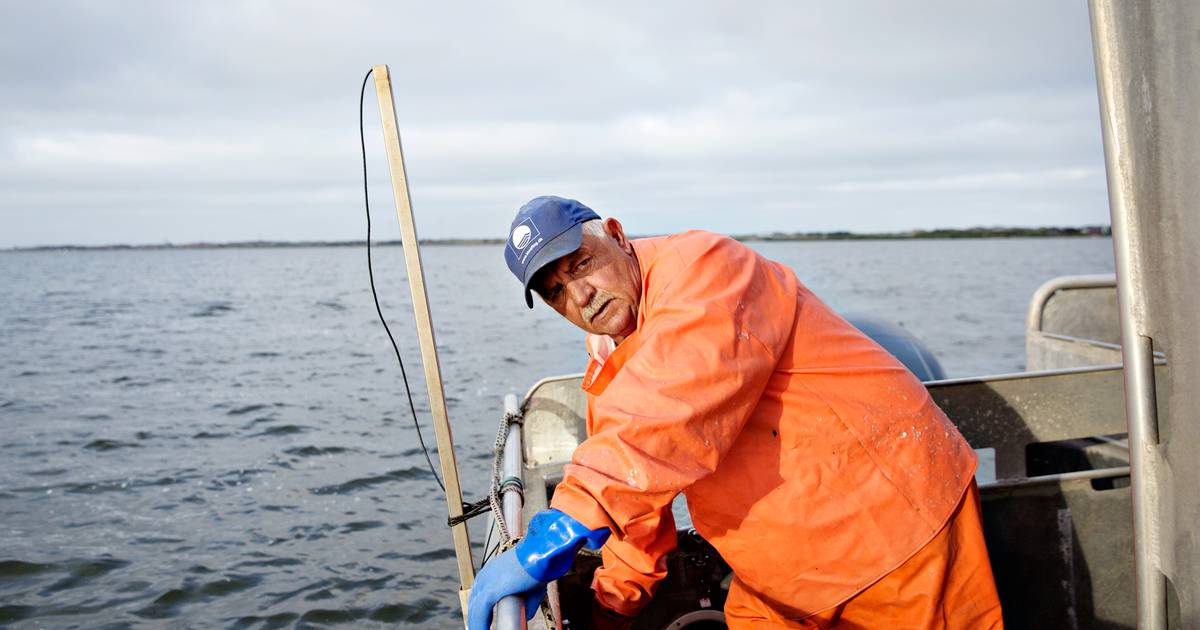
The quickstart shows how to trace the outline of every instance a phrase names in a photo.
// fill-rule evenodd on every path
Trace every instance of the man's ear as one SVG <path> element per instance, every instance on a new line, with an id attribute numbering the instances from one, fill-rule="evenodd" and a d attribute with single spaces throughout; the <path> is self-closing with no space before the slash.
<path id="1" fill-rule="evenodd" d="M 628 254 L 633 254 L 633 250 L 631 242 L 627 238 L 619 221 L 615 218 L 609 217 L 603 221 L 603 228 L 608 235 L 615 240 L 621 249 Z"/>

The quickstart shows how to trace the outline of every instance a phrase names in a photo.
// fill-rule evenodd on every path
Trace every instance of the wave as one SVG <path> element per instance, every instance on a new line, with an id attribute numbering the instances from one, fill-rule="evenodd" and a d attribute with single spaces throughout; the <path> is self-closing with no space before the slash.
<path id="1" fill-rule="evenodd" d="M 416 466 L 404 469 L 394 470 L 382 475 L 366 477 L 351 480 L 344 483 L 309 489 L 312 494 L 321 495 L 349 494 L 379 485 L 396 482 L 431 478 L 431 473 L 427 470 Z"/>
<path id="2" fill-rule="evenodd" d="M 192 313 L 191 317 L 213 317 L 220 316 L 235 310 L 230 302 L 221 301 L 219 302 L 210 302 L 202 305 L 200 309 Z"/>
<path id="3" fill-rule="evenodd" d="M 270 408 L 273 405 L 267 404 L 253 404 L 235 408 L 225 413 L 231 416 L 243 415 L 261 410 Z"/>
<path id="4" fill-rule="evenodd" d="M 310 446 L 295 447 L 283 450 L 285 454 L 303 457 L 308 457 L 332 455 L 341 454 L 357 450 L 344 447 L 332 446 L 324 447 Z"/>
<path id="5" fill-rule="evenodd" d="M 229 433 L 214 433 L 206 431 L 202 431 L 192 436 L 193 439 L 217 439 L 229 437 L 232 435 Z"/>
<path id="6" fill-rule="evenodd" d="M 89 495 L 113 492 L 123 492 L 135 489 L 151 487 L 162 487 L 188 483 L 188 481 L 198 477 L 193 474 L 180 474 L 176 475 L 145 479 L 123 478 L 85 482 L 66 482 L 52 485 L 32 486 L 12 489 L 12 492 L 24 494 L 45 494 L 50 495 L 60 491 L 66 494 L 82 494 Z"/>
<path id="7" fill-rule="evenodd" d="M 303 433 L 309 431 L 309 427 L 298 425 L 288 424 L 270 428 L 259 433 L 253 434 L 248 437 L 276 436 L 291 435 Z"/>
<path id="8" fill-rule="evenodd" d="M 387 526 L 385 522 L 376 520 L 370 521 L 359 521 L 347 523 L 337 533 L 346 534 L 374 529 Z"/>
<path id="9" fill-rule="evenodd" d="M 260 575 L 248 575 L 230 574 L 216 580 L 200 583 L 195 582 L 190 578 L 185 579 L 184 584 L 163 593 L 149 605 L 132 613 L 136 616 L 147 619 L 163 619 L 177 616 L 183 606 L 193 603 L 207 602 L 220 597 L 247 590 L 260 584 L 264 578 Z"/>
<path id="10" fill-rule="evenodd" d="M 68 575 L 40 591 L 41 595 L 46 596 L 61 591 L 72 589 L 87 584 L 112 572 L 130 565 L 129 561 L 109 557 L 92 560 L 79 560 L 68 562 L 65 568 Z"/>
<path id="11" fill-rule="evenodd" d="M 11 579 L 15 577 L 23 577 L 55 570 L 55 565 L 28 562 L 17 560 L 0 560 L 0 582 Z"/>
<path id="12" fill-rule="evenodd" d="M 412 604 L 396 603 L 373 608 L 323 609 L 315 609 L 304 613 L 299 619 L 300 624 L 308 623 L 317 624 L 352 623 L 359 621 L 375 621 L 387 623 L 419 623 L 427 621 L 436 615 L 446 611 L 445 607 L 429 597 Z"/>
<path id="13" fill-rule="evenodd" d="M 96 439 L 87 444 L 82 448 L 103 452 L 111 451 L 126 448 L 140 448 L 140 444 L 107 439 Z"/>
<path id="14" fill-rule="evenodd" d="M 453 548 L 439 548 L 430 551 L 414 554 L 404 554 L 402 557 L 409 560 L 421 562 L 425 562 L 448 559 L 454 558 L 457 554 Z"/>

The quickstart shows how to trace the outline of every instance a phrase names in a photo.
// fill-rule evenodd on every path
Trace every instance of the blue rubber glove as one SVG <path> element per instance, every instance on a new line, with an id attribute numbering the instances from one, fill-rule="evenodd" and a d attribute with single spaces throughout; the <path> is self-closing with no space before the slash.
<path id="1" fill-rule="evenodd" d="M 487 562 L 476 576 L 468 602 L 468 630 L 490 630 L 494 605 L 510 594 L 524 597 L 527 620 L 535 614 L 545 594 L 545 585 L 565 574 L 570 568 L 577 550 L 584 545 L 593 550 L 600 549 L 610 534 L 607 528 L 591 530 L 563 512 L 553 509 L 540 512 L 531 519 L 526 535 L 516 546 Z"/>

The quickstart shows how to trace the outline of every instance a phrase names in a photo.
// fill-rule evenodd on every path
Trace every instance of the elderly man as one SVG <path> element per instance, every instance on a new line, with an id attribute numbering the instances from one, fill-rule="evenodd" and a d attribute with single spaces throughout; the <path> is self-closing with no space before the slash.
<path id="1" fill-rule="evenodd" d="M 508 594 L 522 594 L 532 610 L 546 583 L 566 573 L 579 547 L 603 548 L 603 563 L 594 580 L 598 617 L 629 620 L 649 600 L 676 540 L 671 501 L 684 492 L 695 528 L 735 570 L 724 611 L 730 627 L 855 628 L 995 628 L 1003 623 L 982 533 L 972 451 L 916 378 L 888 353 L 834 313 L 798 281 L 791 270 L 726 237 L 698 231 L 633 241 L 615 218 L 604 220 L 578 201 L 541 196 L 523 206 L 512 223 L 505 255 L 532 308 L 532 292 L 586 333 L 590 362 L 582 385 L 588 395 L 588 438 L 577 448 L 548 509 L 532 518 L 526 536 L 516 547 L 483 566 L 470 597 L 470 630 L 487 628 L 495 601 Z"/>

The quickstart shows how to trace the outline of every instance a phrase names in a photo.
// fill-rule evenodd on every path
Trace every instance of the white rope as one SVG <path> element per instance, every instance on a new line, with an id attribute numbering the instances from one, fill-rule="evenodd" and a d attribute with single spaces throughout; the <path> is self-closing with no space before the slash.
<path id="1" fill-rule="evenodd" d="M 500 501 L 500 495 L 503 489 L 509 485 L 515 485 L 518 491 L 523 491 L 520 479 L 515 479 L 515 484 L 506 478 L 502 478 L 502 466 L 504 453 L 509 427 L 514 423 L 519 424 L 524 420 L 520 412 L 514 414 L 506 413 L 502 419 L 494 444 L 494 453 L 492 473 L 489 494 L 489 501 L 500 537 L 498 548 L 504 551 L 514 545 L 516 541 L 509 530 Z"/>

